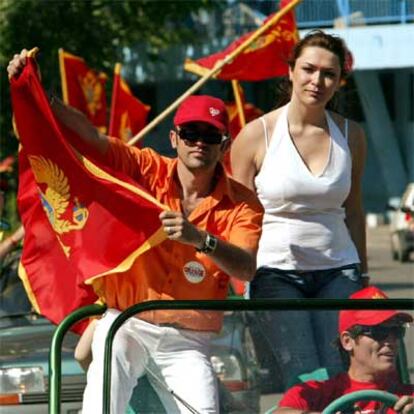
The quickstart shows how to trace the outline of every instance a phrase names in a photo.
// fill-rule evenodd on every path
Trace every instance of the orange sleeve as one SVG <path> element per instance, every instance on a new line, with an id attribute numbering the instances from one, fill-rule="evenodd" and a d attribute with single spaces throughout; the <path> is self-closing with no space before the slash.
<path id="1" fill-rule="evenodd" d="M 148 148 L 140 149 L 132 146 L 128 146 L 119 139 L 115 138 L 109 138 L 110 144 L 106 156 L 106 163 L 113 169 L 123 172 L 146 187 L 150 190 L 153 188 L 154 181 L 161 175 L 166 168 L 160 155 L 152 149 Z"/>
<path id="2" fill-rule="evenodd" d="M 263 208 L 257 203 L 252 203 L 244 202 L 239 205 L 233 221 L 229 237 L 229 242 L 241 248 L 251 250 L 257 252 L 258 244 L 261 234 L 262 223 L 263 215 Z"/>

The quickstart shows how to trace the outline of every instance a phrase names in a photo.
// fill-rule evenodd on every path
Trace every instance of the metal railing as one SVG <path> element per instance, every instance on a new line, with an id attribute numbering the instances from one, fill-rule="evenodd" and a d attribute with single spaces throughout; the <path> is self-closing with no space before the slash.
<path id="1" fill-rule="evenodd" d="M 57 327 L 52 338 L 49 356 L 49 414 L 60 414 L 61 396 L 61 385 L 62 347 L 64 336 L 74 324 L 89 317 L 103 314 L 106 310 L 106 306 L 100 305 L 90 305 L 77 310 L 68 315 Z"/>
<path id="2" fill-rule="evenodd" d="M 414 0 L 303 0 L 295 9 L 295 15 L 298 27 L 300 29 L 333 27 L 336 23 L 342 26 L 382 24 L 394 24 L 399 23 L 403 24 L 414 21 Z M 239 12 L 232 15 L 233 24 L 238 35 L 257 28 L 252 22 L 246 24 L 244 16 Z M 274 0 L 265 0 L 252 6 L 261 14 L 267 15 L 275 10 Z M 245 4 L 249 5 L 248 0 Z"/>
<path id="3" fill-rule="evenodd" d="M 281 299 L 273 300 L 269 299 L 257 300 L 233 299 L 234 300 L 206 301 L 149 301 L 134 305 L 122 312 L 115 320 L 109 330 L 105 344 L 104 369 L 103 413 L 110 414 L 110 389 L 111 371 L 112 345 L 114 337 L 117 331 L 127 319 L 141 312 L 160 309 L 177 310 L 187 310 L 191 309 L 225 311 L 301 310 L 330 310 L 353 309 L 369 309 L 382 310 L 387 309 L 414 310 L 414 299 L 385 299 L 381 300 L 363 299 L 358 300 L 340 299 Z M 74 312 L 67 316 L 57 328 L 52 339 L 49 362 L 49 414 L 60 414 L 61 374 L 61 348 L 64 336 L 71 326 L 77 322 L 88 317 L 105 313 L 106 307 L 101 305 L 90 305 Z M 406 356 L 402 355 L 402 364 L 406 363 Z"/>
<path id="4" fill-rule="evenodd" d="M 414 0 L 303 0 L 295 10 L 296 17 L 299 28 L 324 27 L 330 27 L 334 26 L 335 20 L 341 17 L 341 23 L 346 26 L 353 25 L 384 24 L 406 23 L 414 20 Z"/>

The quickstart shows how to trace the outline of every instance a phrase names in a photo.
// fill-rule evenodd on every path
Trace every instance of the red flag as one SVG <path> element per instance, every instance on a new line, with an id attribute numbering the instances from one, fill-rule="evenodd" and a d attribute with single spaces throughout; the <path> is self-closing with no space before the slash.
<path id="1" fill-rule="evenodd" d="M 224 66 L 221 70 L 215 77 L 224 80 L 230 80 L 234 79 L 246 81 L 257 81 L 288 74 L 288 59 L 291 51 L 294 45 L 298 40 L 298 36 L 293 11 L 289 11 L 278 22 L 270 27 L 230 63 Z M 225 50 L 197 60 L 186 59 L 184 66 L 186 70 L 202 76 L 215 66 L 216 62 L 222 60 L 248 39 L 255 32 L 251 32 L 244 35 L 229 45 Z M 265 21 L 263 25 L 275 15 L 271 14 Z"/>
<path id="2" fill-rule="evenodd" d="M 68 136 L 74 133 L 64 128 L 55 120 L 37 75 L 34 61 L 30 58 L 20 78 L 11 80 L 11 93 L 16 125 L 23 148 L 20 160 L 20 181 L 18 205 L 25 232 L 20 273 L 32 302 L 39 312 L 56 323 L 77 307 L 94 302 L 96 296 L 84 283 L 99 277 L 128 270 L 138 256 L 165 238 L 158 216 L 163 206 L 128 177 L 109 169 L 103 170 L 75 151 L 67 142 L 74 142 L 74 137 Z"/>
<path id="3" fill-rule="evenodd" d="M 28 160 L 23 150 L 19 151 L 19 176 L 18 205 L 25 231 L 24 246 L 19 269 L 19 274 L 31 303 L 36 312 L 45 316 L 57 325 L 69 313 L 79 307 L 93 303 L 98 299 L 91 286 L 79 286 L 77 280 L 77 273 L 75 267 L 69 265 L 66 257 L 48 221 L 44 217 L 43 207 L 39 199 L 38 189 Z M 86 321 L 76 325 L 74 330 L 81 333 L 86 326 Z"/>
<path id="4" fill-rule="evenodd" d="M 226 106 L 229 117 L 229 131 L 232 142 L 236 138 L 242 127 L 240 120 L 238 108 L 236 102 L 228 102 Z M 245 101 L 245 97 L 243 89 L 240 84 L 238 84 L 239 94 L 240 95 L 243 107 L 245 120 L 247 123 L 263 115 L 263 111 L 252 104 Z M 232 171 L 230 159 L 230 154 L 228 151 L 223 158 L 223 164 L 230 175 Z M 238 284 L 237 280 L 235 283 Z"/>
<path id="5" fill-rule="evenodd" d="M 112 100 L 111 113 L 109 131 L 109 135 L 120 138 L 126 143 L 141 130 L 146 124 L 148 114 L 151 108 L 140 101 L 138 98 L 134 97 L 128 85 L 121 77 L 121 66 L 118 62 L 115 67 Z"/>
<path id="6" fill-rule="evenodd" d="M 107 131 L 107 109 L 105 89 L 105 84 L 107 77 L 104 73 L 93 70 L 88 67 L 83 59 L 60 49 L 59 52 L 59 60 L 63 99 L 65 103 L 79 110 L 85 114 L 94 126 L 104 133 Z"/>
<path id="7" fill-rule="evenodd" d="M 242 127 L 240 120 L 238 108 L 236 102 L 230 102 L 225 104 L 228 112 L 229 118 L 229 130 L 232 140 L 234 140 L 240 131 Z M 247 123 L 263 115 L 263 111 L 252 104 L 245 101 L 245 97 L 243 89 L 239 83 L 238 87 L 243 107 L 245 119 L 246 123 Z"/>

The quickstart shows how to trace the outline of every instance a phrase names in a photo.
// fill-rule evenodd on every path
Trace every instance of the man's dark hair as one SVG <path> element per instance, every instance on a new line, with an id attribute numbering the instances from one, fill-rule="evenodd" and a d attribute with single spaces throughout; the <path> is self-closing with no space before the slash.
<path id="1" fill-rule="evenodd" d="M 350 365 L 350 352 L 345 350 L 342 345 L 339 337 L 338 336 L 334 342 L 334 344 L 338 350 L 342 362 L 345 369 L 348 370 L 348 369 Z M 350 328 L 347 331 L 353 339 L 355 339 L 359 336 L 361 332 L 363 327 L 360 325 L 355 325 Z"/>

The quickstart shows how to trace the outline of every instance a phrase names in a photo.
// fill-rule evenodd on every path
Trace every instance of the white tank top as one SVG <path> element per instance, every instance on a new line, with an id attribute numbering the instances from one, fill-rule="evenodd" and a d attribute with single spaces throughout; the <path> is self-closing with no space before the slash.
<path id="1" fill-rule="evenodd" d="M 266 152 L 261 169 L 255 180 L 258 196 L 264 208 L 262 235 L 260 240 L 257 261 L 257 267 L 265 266 L 287 270 L 323 270 L 360 262 L 357 252 L 344 221 L 346 212 L 342 206 L 350 191 L 351 181 L 352 160 L 347 141 L 348 121 L 345 122 L 345 137 L 327 112 L 325 112 L 330 136 L 330 147 L 327 163 L 322 173 L 318 176 L 314 176 L 305 164 L 293 143 L 288 130 L 287 114 L 288 104 L 283 109 L 279 117 L 269 145 L 265 120 L 261 118 L 265 130 Z"/>

